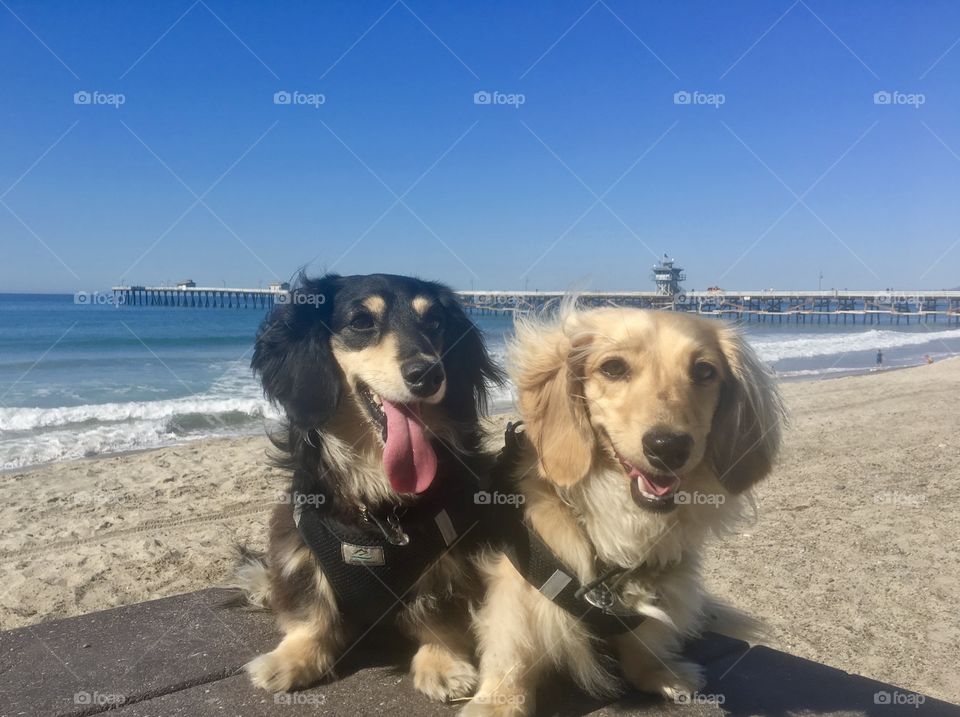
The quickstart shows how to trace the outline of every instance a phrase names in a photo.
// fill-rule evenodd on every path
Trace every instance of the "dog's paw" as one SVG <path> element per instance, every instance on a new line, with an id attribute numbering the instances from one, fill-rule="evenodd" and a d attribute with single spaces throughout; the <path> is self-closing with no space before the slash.
<path id="1" fill-rule="evenodd" d="M 332 661 L 325 656 L 314 654 L 310 656 L 294 656 L 288 651 L 279 648 L 271 652 L 263 654 L 245 665 L 245 669 L 254 685 L 270 692 L 283 692 L 308 688 L 324 679 L 332 676 L 331 671 Z"/>
<path id="2" fill-rule="evenodd" d="M 411 667 L 414 687 L 432 699 L 438 701 L 446 701 L 466 697 L 472 694 L 477 684 L 477 671 L 471 663 L 441 646 L 430 644 L 420 646 L 413 659 Z"/>

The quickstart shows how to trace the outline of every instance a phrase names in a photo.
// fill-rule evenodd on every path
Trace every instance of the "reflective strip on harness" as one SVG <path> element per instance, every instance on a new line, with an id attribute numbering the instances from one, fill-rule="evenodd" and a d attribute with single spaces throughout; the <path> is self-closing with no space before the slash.
<path id="1" fill-rule="evenodd" d="M 539 589 L 539 592 L 552 601 L 557 597 L 568 584 L 572 581 L 572 577 L 558 569 L 547 579 Z"/>
<path id="2" fill-rule="evenodd" d="M 444 541 L 448 547 L 456 541 L 458 534 L 447 511 L 443 509 L 436 515 L 434 519 Z"/>

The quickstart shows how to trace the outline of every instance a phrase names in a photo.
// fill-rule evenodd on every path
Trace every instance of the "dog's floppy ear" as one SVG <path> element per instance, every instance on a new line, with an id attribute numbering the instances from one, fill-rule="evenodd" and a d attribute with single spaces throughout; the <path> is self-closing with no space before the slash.
<path id="1" fill-rule="evenodd" d="M 587 411 L 582 385 L 582 340 L 572 341 L 564 327 L 564 319 L 552 327 L 521 320 L 517 324 L 517 338 L 511 349 L 513 372 L 526 434 L 537 450 L 541 475 L 559 485 L 572 485 L 584 477 L 592 465 L 595 442 Z"/>
<path id="2" fill-rule="evenodd" d="M 718 478 L 729 491 L 736 494 L 747 490 L 770 473 L 780 446 L 782 425 L 785 419 L 784 407 L 773 377 L 738 331 L 730 327 L 719 331 L 719 342 L 727 364 L 727 373 L 714 419 L 710 439 L 714 465 Z"/>
<path id="3" fill-rule="evenodd" d="M 329 325 L 338 278 L 333 274 L 314 280 L 300 277 L 295 288 L 269 314 L 259 329 L 251 365 L 261 379 L 265 395 L 273 402 L 283 408 L 292 424 L 306 430 L 324 425 L 333 415 L 340 399 L 342 379 L 330 345 L 331 330 Z"/>
<path id="4" fill-rule="evenodd" d="M 438 300 L 444 310 L 443 355 L 448 384 L 445 402 L 454 417 L 467 423 L 474 423 L 480 413 L 486 413 L 489 384 L 502 385 L 505 380 L 503 373 L 490 358 L 481 332 L 467 316 L 455 295 L 448 288 L 439 286 Z"/>

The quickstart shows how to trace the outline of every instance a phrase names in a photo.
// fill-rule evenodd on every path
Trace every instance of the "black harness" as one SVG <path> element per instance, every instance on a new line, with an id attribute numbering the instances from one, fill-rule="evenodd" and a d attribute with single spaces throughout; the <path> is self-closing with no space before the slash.
<path id="1" fill-rule="evenodd" d="M 598 579 L 586 584 L 580 583 L 575 572 L 556 555 L 523 517 L 522 506 L 516 506 L 513 517 L 505 522 L 510 534 L 501 546 L 520 575 L 545 597 L 590 629 L 596 636 L 604 638 L 628 632 L 641 624 L 646 617 L 620 604 L 613 582 L 629 570 L 618 566 L 608 568 L 601 573 Z M 516 472 L 526 438 L 524 433 L 518 430 L 523 422 L 507 424 L 504 447 L 498 456 L 495 473 L 499 485 L 505 485 Z"/>
<path id="2" fill-rule="evenodd" d="M 331 510 L 332 497 L 314 485 L 306 490 L 298 490 L 306 481 L 306 476 L 294 475 L 294 519 L 301 536 L 320 564 L 337 597 L 339 610 L 353 623 L 366 626 L 375 624 L 390 616 L 414 597 L 412 589 L 421 576 L 455 544 L 475 545 L 480 537 L 478 507 L 475 501 L 477 486 L 473 480 L 444 481 L 442 474 L 413 505 L 395 507 L 380 515 L 361 507 L 359 521 L 339 517 Z"/>
<path id="3" fill-rule="evenodd" d="M 447 454 L 431 487 L 413 505 L 396 507 L 381 515 L 361 508 L 359 522 L 333 512 L 333 496 L 303 472 L 295 472 L 293 492 L 294 519 L 302 539 L 313 552 L 338 599 L 338 608 L 349 620 L 363 626 L 374 625 L 395 612 L 414 597 L 412 588 L 426 571 L 457 543 L 468 552 L 485 543 L 505 552 L 519 573 L 539 592 L 602 638 L 627 632 L 641 624 L 645 617 L 620 605 L 616 592 L 609 584 L 628 570 L 617 567 L 605 570 L 596 581 L 581 585 L 574 572 L 557 556 L 524 519 L 522 501 L 497 499 L 518 495 L 512 482 L 526 439 L 518 423 L 510 423 L 505 433 L 505 441 L 492 470 L 492 478 L 483 485 L 467 474 L 459 480 L 443 480 L 444 472 L 471 473 L 461 466 L 449 464 L 456 459 Z"/>

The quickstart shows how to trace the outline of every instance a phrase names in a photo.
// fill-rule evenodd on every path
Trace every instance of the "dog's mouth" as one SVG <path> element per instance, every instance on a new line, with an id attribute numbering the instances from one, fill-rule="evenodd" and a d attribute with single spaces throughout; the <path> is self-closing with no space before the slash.
<path id="1" fill-rule="evenodd" d="M 377 394 L 366 383 L 358 382 L 357 391 L 369 419 L 379 430 L 383 446 L 383 469 L 396 493 L 421 493 L 427 490 L 435 478 L 437 469 L 437 457 L 428 437 L 421 416 L 421 406 L 419 402 L 403 403 L 392 402 Z"/>
<path id="2" fill-rule="evenodd" d="M 680 477 L 673 474 L 654 473 L 637 467 L 616 452 L 617 459 L 630 480 L 630 493 L 635 503 L 640 507 L 660 511 L 667 511 L 676 507 L 675 495 L 680 485 Z"/>

